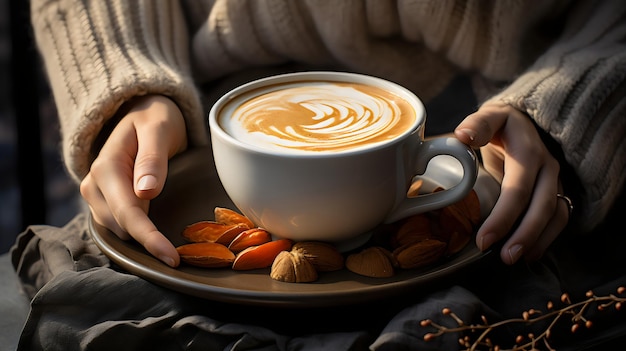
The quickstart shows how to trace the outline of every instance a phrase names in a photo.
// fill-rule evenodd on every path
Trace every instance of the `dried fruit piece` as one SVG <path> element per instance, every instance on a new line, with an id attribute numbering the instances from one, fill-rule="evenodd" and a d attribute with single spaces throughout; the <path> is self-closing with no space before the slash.
<path id="1" fill-rule="evenodd" d="M 320 272 L 334 271 L 342 269 L 344 266 L 344 256 L 339 252 L 335 246 L 329 243 L 316 241 L 306 241 L 304 242 L 298 242 L 293 245 L 292 250 L 301 252 L 308 261 Z"/>
<path id="2" fill-rule="evenodd" d="M 231 209 L 220 207 L 215 207 L 214 212 L 214 217 L 215 221 L 220 223 L 227 224 L 243 224 L 249 229 L 256 227 L 251 220 L 245 216 Z"/>
<path id="3" fill-rule="evenodd" d="M 225 224 L 212 221 L 199 221 L 185 227 L 181 235 L 190 242 L 217 242 L 221 244 L 226 245 L 240 233 L 249 228 L 242 224 Z"/>
<path id="4" fill-rule="evenodd" d="M 271 267 L 270 276 L 274 280 L 293 283 L 312 282 L 318 279 L 318 273 L 316 269 L 304 255 L 301 251 L 283 251 L 278 254 Z"/>
<path id="5" fill-rule="evenodd" d="M 201 242 L 181 245 L 176 248 L 182 261 L 191 265 L 202 267 L 216 268 L 221 267 L 228 267 L 235 261 L 235 254 L 224 245 L 212 242 Z"/>
<path id="6" fill-rule="evenodd" d="M 434 237 L 431 228 L 431 221 L 427 214 L 423 213 L 409 217 L 402 221 L 398 230 L 391 235 L 390 242 L 392 248 L 395 248 Z"/>
<path id="7" fill-rule="evenodd" d="M 292 240 L 286 239 L 279 239 L 256 246 L 249 247 L 238 253 L 235 258 L 232 267 L 235 270 L 249 270 L 270 267 L 278 254 L 282 251 L 290 250 L 293 244 Z"/>
<path id="8" fill-rule="evenodd" d="M 393 257 L 389 251 L 381 247 L 373 246 L 364 249 L 357 253 L 350 254 L 345 261 L 346 268 L 352 272 L 358 274 L 365 276 L 379 278 L 394 276 L 395 272 L 392 261 Z"/>
<path id="9" fill-rule="evenodd" d="M 441 258 L 445 252 L 447 244 L 445 242 L 435 239 L 428 239 L 411 244 L 398 248 L 393 251 L 393 255 L 396 259 L 400 267 L 404 269 L 409 269 L 420 268 L 432 264 Z"/>
<path id="10" fill-rule="evenodd" d="M 265 229 L 259 228 L 252 228 L 242 232 L 233 239 L 228 246 L 230 250 L 236 253 L 241 251 L 249 247 L 253 246 L 257 246 L 268 242 L 272 240 L 271 235 Z"/>

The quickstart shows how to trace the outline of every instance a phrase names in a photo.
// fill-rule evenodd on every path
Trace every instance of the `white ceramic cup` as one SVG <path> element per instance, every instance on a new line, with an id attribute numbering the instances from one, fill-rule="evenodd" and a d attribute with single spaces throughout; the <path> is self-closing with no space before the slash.
<path id="1" fill-rule="evenodd" d="M 287 238 L 295 241 L 316 240 L 334 243 L 344 251 L 360 246 L 369 238 L 369 232 L 381 223 L 390 223 L 411 215 L 441 208 L 460 200 L 473 188 L 478 172 L 477 158 L 473 150 L 455 138 L 445 137 L 424 140 L 425 110 L 419 98 L 407 89 L 389 81 L 366 75 L 338 72 L 315 71 L 285 74 L 261 79 L 240 86 L 227 93 L 216 102 L 209 112 L 209 125 L 215 165 L 223 187 L 237 208 L 257 225 L 266 229 L 276 238 Z M 311 81 L 320 84 L 362 84 L 379 88 L 408 103 L 414 116 L 400 118 L 405 125 L 388 139 L 358 146 L 309 151 L 300 149 L 297 142 L 284 148 L 265 145 L 268 141 L 259 138 L 248 140 L 246 127 L 224 128 L 237 112 L 241 105 L 256 97 L 291 86 L 308 85 Z M 458 184 L 443 191 L 412 197 L 406 195 L 414 176 L 424 173 L 430 160 L 439 155 L 449 155 L 458 160 L 463 170 Z M 275 115 L 271 103 L 251 114 L 253 119 L 272 121 Z M 350 105 L 352 97 L 339 94 L 345 103 Z M 305 98 L 297 103 L 309 109 Z M 330 102 L 331 110 L 335 107 L 335 102 Z"/>

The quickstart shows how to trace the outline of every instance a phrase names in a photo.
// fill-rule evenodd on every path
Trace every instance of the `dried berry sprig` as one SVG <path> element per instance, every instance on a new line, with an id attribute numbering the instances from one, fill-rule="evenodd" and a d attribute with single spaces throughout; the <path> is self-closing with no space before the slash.
<path id="1" fill-rule="evenodd" d="M 584 316 L 592 304 L 596 303 L 598 311 L 602 311 L 612 306 L 617 310 L 621 310 L 622 304 L 626 301 L 626 297 L 621 297 L 626 291 L 626 287 L 620 286 L 617 290 L 617 294 L 609 294 L 605 296 L 597 296 L 591 290 L 586 293 L 586 299 L 573 304 L 567 292 L 561 295 L 561 302 L 566 305 L 559 309 L 554 309 L 554 304 L 551 300 L 547 304 L 547 313 L 543 314 L 540 310 L 532 309 L 523 312 L 521 318 L 515 318 L 504 320 L 490 324 L 485 316 L 481 316 L 482 323 L 474 324 L 467 324 L 448 308 L 442 309 L 442 314 L 449 316 L 457 323 L 458 327 L 451 328 L 440 325 L 429 319 L 422 320 L 420 324 L 423 327 L 432 327 L 436 331 L 427 333 L 422 337 L 426 341 L 430 341 L 444 334 L 462 332 L 480 333 L 474 340 L 468 334 L 459 339 L 459 344 L 467 351 L 483 350 L 494 351 L 536 351 L 543 347 L 547 350 L 556 350 L 548 343 L 554 326 L 565 317 L 569 316 L 572 324 L 570 329 L 573 334 L 582 326 L 590 329 L 594 324 Z M 489 336 L 491 332 L 500 327 L 513 324 L 522 324 L 529 325 L 544 320 L 550 320 L 548 326 L 539 334 L 529 333 L 525 336 L 520 334 L 516 338 L 513 346 L 509 349 L 503 349 L 498 345 L 493 343 Z"/>

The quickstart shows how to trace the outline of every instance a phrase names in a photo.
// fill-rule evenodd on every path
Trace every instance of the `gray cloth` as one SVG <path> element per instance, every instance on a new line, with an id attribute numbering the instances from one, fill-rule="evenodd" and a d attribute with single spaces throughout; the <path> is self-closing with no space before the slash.
<path id="1" fill-rule="evenodd" d="M 495 256 L 465 272 L 422 292 L 413 292 L 402 298 L 359 306 L 313 309 L 283 309 L 230 305 L 188 296 L 163 288 L 114 266 L 97 248 L 87 234 L 87 216 L 79 215 L 65 227 L 32 226 L 20 235 L 11 252 L 12 262 L 31 301 L 31 309 L 19 342 L 19 350 L 347 350 L 459 350 L 458 335 L 449 334 L 429 342 L 423 341 L 423 335 L 430 330 L 419 325 L 421 320 L 430 319 L 451 327 L 455 325 L 451 317 L 441 315 L 442 308 L 449 307 L 464 321 L 479 322 L 482 314 L 492 321 L 520 316 L 526 308 L 542 309 L 548 300 L 557 301 L 563 291 L 570 291 L 573 298 L 583 299 L 585 291 L 592 288 L 599 293 L 614 292 L 617 286 L 626 284 L 626 275 L 623 271 L 623 240 L 616 246 L 580 244 L 559 246 L 542 261 L 531 265 L 504 266 Z M 626 315 L 615 311 L 590 311 L 590 316 L 599 327 L 572 336 L 568 331 L 552 336 L 552 344 L 559 350 L 580 350 L 624 331 Z M 492 339 L 509 345 L 520 331 L 514 327 L 499 329 L 491 335 Z M 585 250 L 587 256 L 580 256 L 580 250 Z"/>
<path id="2" fill-rule="evenodd" d="M 29 310 L 29 300 L 21 288 L 21 285 L 15 271 L 12 266 L 10 260 L 9 253 L 5 253 L 0 256 L 0 292 L 0 351 L 12 351 L 16 349 L 22 328 L 27 318 Z"/>

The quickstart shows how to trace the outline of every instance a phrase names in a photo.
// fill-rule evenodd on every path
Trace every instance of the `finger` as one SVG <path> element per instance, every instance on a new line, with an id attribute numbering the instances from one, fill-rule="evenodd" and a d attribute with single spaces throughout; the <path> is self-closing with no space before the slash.
<path id="1" fill-rule="evenodd" d="M 96 186 L 90 172 L 83 180 L 80 185 L 80 190 L 81 196 L 85 199 L 89 206 L 89 208 L 95 222 L 109 229 L 122 240 L 127 240 L 131 238 L 129 234 L 119 226 L 112 214 L 102 194 Z"/>
<path id="2" fill-rule="evenodd" d="M 119 213 L 118 218 L 119 222 L 123 224 L 135 239 L 152 255 L 171 267 L 178 267 L 180 260 L 178 253 L 172 243 L 159 231 L 140 206 L 129 206 Z"/>
<path id="3" fill-rule="evenodd" d="M 134 187 L 136 195 L 143 199 L 153 199 L 161 192 L 167 176 L 168 159 L 186 148 L 186 133 L 184 119 L 178 107 L 168 98 L 161 96 L 149 96 L 141 101 L 132 112 L 138 147 L 135 159 L 134 176 Z"/>
<path id="4" fill-rule="evenodd" d="M 505 124 L 509 115 L 510 109 L 506 109 L 506 105 L 489 104 L 482 107 L 477 111 L 467 116 L 455 129 L 454 133 L 457 138 L 462 142 L 473 147 L 477 147 L 484 146 L 493 139 L 496 134 Z"/>
<path id="5" fill-rule="evenodd" d="M 504 173 L 501 185 L 501 192 L 490 214 L 485 220 L 479 229 L 476 236 L 477 246 L 484 251 L 496 242 L 501 240 L 509 234 L 520 216 L 526 209 L 531 197 L 537 172 L 537 168 L 533 163 L 521 162 L 517 159 L 513 158 L 507 158 L 504 165 Z"/>
<path id="6" fill-rule="evenodd" d="M 490 214 L 485 220 L 478 230 L 476 236 L 476 245 L 482 251 L 489 249 L 495 243 L 505 238 L 512 229 L 523 210 L 520 204 L 528 202 L 529 195 L 525 195 L 525 191 L 519 188 L 510 188 L 506 189 L 503 187 L 500 195 Z"/>
<path id="7" fill-rule="evenodd" d="M 549 159 L 546 163 L 539 171 L 535 185 L 532 194 L 529 205 L 520 222 L 502 248 L 501 253 L 501 257 L 504 263 L 513 264 L 540 240 L 542 234 L 552 218 L 556 207 L 556 200 L 558 169 L 558 163 L 553 162 Z"/>
<path id="8" fill-rule="evenodd" d="M 134 167 L 134 187 L 136 196 L 143 199 L 152 199 L 158 195 L 162 190 L 167 175 L 168 163 L 168 146 L 162 141 L 167 140 L 167 135 L 168 131 L 162 125 L 158 125 L 153 128 L 137 128 L 138 149 Z"/>
<path id="9" fill-rule="evenodd" d="M 147 215 L 150 200 L 143 200 L 135 196 L 132 185 L 132 172 L 126 169 L 126 164 L 117 164 L 112 160 L 105 161 L 99 158 L 92 165 L 92 172 L 99 188 L 115 220 L 123 230 L 127 232 L 136 240 L 145 247 L 148 252 L 170 266 L 175 267 L 179 264 L 179 255 L 170 241 L 161 233 L 157 229 Z"/>
<path id="10" fill-rule="evenodd" d="M 491 213 L 480 227 L 476 238 L 478 247 L 483 251 L 496 242 L 508 235 L 522 213 L 526 211 L 530 201 L 540 169 L 544 165 L 545 153 L 541 143 L 536 143 L 539 139 L 534 128 L 523 115 L 513 114 L 507 121 L 503 128 L 499 131 L 501 139 L 501 147 L 505 156 L 504 161 L 500 195 Z M 506 249 L 513 249 L 510 245 Z M 497 146 L 490 145 L 493 149 Z"/>
<path id="11" fill-rule="evenodd" d="M 557 200 L 553 214 L 550 220 L 538 239 L 525 255 L 526 260 L 531 261 L 537 260 L 544 254 L 547 249 L 556 239 L 567 225 L 569 218 L 569 206 L 566 201 L 555 196 Z"/>
<path id="12" fill-rule="evenodd" d="M 504 171 L 504 160 L 505 156 L 502 150 L 491 145 L 489 145 L 480 149 L 482 160 L 482 164 L 485 169 L 497 182 L 501 184 L 504 176 L 503 169 Z"/>

